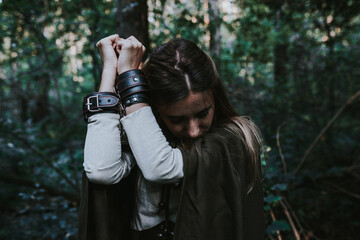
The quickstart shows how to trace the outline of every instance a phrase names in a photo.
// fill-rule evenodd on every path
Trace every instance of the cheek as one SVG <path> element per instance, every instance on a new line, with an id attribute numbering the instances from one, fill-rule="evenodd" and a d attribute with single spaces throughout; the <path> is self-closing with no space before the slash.
<path id="1" fill-rule="evenodd" d="M 167 128 L 174 136 L 178 137 L 180 133 L 182 133 L 184 130 L 184 126 L 181 124 L 172 124 L 169 120 L 163 119 L 163 121 L 165 124 Z"/>
<path id="2" fill-rule="evenodd" d="M 204 130 L 208 130 L 211 126 L 213 122 L 214 116 L 214 112 L 215 111 L 211 110 L 206 118 L 201 121 L 201 125 L 203 126 L 201 126 Z"/>

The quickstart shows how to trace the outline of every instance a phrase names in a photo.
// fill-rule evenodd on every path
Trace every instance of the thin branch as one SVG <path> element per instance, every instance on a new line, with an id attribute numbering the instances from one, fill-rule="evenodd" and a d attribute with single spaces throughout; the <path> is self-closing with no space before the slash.
<path id="1" fill-rule="evenodd" d="M 299 232 L 301 233 L 302 230 L 303 232 L 303 228 L 299 220 L 292 207 L 286 199 L 285 197 L 282 197 L 282 200 L 283 202 L 287 207 L 290 211 L 291 214 L 296 222 L 297 226 L 299 226 L 300 230 Z"/>
<path id="2" fill-rule="evenodd" d="M 277 127 L 277 131 L 276 135 L 277 145 L 279 151 L 280 157 L 282 161 L 284 174 L 288 173 L 287 172 L 287 168 L 286 163 L 282 150 L 280 143 L 280 128 L 287 122 L 283 122 L 282 124 Z"/>
<path id="3" fill-rule="evenodd" d="M 274 213 L 272 209 L 271 208 L 270 206 L 269 210 L 271 217 L 273 221 L 276 221 L 276 218 Z M 278 240 L 282 240 L 282 237 L 279 230 L 276 230 L 276 232 Z"/>
<path id="4" fill-rule="evenodd" d="M 334 184 L 333 187 L 334 187 L 341 192 L 346 194 L 352 197 L 360 200 L 360 195 L 349 191 L 343 188 L 341 188 L 341 187 Z"/>
<path id="5" fill-rule="evenodd" d="M 291 216 L 287 207 L 283 201 L 281 200 L 279 201 L 282 206 L 284 210 L 284 212 L 289 222 L 294 234 L 296 240 L 300 240 L 300 235 L 297 229 L 296 228 L 296 227 Z"/>
<path id="6" fill-rule="evenodd" d="M 359 168 L 360 168 L 360 165 L 354 165 L 349 167 L 346 169 L 346 173 L 347 172 L 351 175 L 358 180 L 360 180 L 360 174 L 356 173 L 355 170 Z"/>
<path id="7" fill-rule="evenodd" d="M 313 149 L 320 139 L 330 127 L 334 122 L 341 114 L 345 108 L 349 105 L 359 96 L 360 96 L 360 91 L 359 91 L 349 98 L 345 104 L 341 106 L 341 107 L 337 112 L 322 130 L 315 139 L 306 151 L 304 155 L 300 161 L 297 167 L 294 172 L 295 176 L 296 175 L 304 163 L 308 156 L 309 156 Z"/>

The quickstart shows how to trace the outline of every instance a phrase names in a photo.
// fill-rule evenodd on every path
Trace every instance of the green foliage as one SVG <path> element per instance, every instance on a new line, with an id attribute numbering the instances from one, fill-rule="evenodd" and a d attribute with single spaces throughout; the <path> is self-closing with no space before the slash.
<path id="1" fill-rule="evenodd" d="M 290 227 L 287 222 L 283 221 L 274 221 L 269 225 L 267 226 L 266 231 L 267 234 L 275 234 L 277 230 L 278 231 L 286 231 L 290 230 Z"/>
<path id="2" fill-rule="evenodd" d="M 359 49 L 360 43 L 360 3 L 356 1 L 298 1 L 294 2 L 249 0 L 245 1 L 225 1 L 220 5 L 222 48 L 218 68 L 228 90 L 230 98 L 238 112 L 252 117 L 264 134 L 266 159 L 261 160 L 266 170 L 263 181 L 267 232 L 268 239 L 276 238 L 280 233 L 283 239 L 294 239 L 296 230 L 302 239 L 353 239 L 357 237 L 359 226 L 359 161 L 360 147 L 359 102 L 358 97 L 343 110 L 336 120 L 322 135 L 298 171 L 299 164 L 309 146 L 334 115 L 360 87 Z M 0 239 L 74 239 L 76 231 L 76 215 L 82 166 L 83 143 L 86 130 L 81 114 L 81 98 L 98 88 L 101 72 L 100 60 L 94 45 L 100 38 L 116 32 L 115 1 L 97 0 L 42 1 L 36 0 L 3 0 L 0 4 L 0 71 L 1 114 L 0 121 L 0 200 L 1 206 Z M 149 0 L 149 31 L 152 48 L 172 38 L 181 37 L 194 41 L 203 49 L 209 52 L 210 31 L 207 1 L 177 1 Z"/>

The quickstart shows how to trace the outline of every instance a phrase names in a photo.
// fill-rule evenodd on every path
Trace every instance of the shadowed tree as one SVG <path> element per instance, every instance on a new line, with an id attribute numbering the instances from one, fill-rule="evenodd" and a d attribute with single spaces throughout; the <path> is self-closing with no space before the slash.
<path id="1" fill-rule="evenodd" d="M 220 71 L 221 45 L 221 21 L 219 5 L 220 4 L 219 0 L 210 0 L 208 1 L 209 5 L 209 17 L 210 23 L 209 21 L 210 39 L 210 53 L 216 64 L 220 75 Z"/>
<path id="2" fill-rule="evenodd" d="M 126 38 L 132 35 L 138 39 L 147 49 L 149 49 L 149 45 L 148 22 L 148 8 L 146 0 L 117 0 L 117 11 L 116 15 L 117 27 L 117 32 L 120 37 Z"/>

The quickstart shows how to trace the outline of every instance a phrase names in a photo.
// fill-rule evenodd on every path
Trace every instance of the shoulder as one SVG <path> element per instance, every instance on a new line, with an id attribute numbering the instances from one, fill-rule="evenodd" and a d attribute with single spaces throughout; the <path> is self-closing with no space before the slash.
<path id="1" fill-rule="evenodd" d="M 190 149 L 180 149 L 182 153 L 184 164 L 184 173 L 191 173 L 200 169 L 203 169 L 212 172 L 212 170 L 216 172 L 217 171 L 226 166 L 233 165 L 233 162 L 237 161 L 238 162 L 244 160 L 244 146 L 242 142 L 242 137 L 237 133 L 233 131 L 225 126 L 220 126 L 212 128 L 207 134 L 205 134 L 202 138 L 198 139 Z"/>
<path id="2" fill-rule="evenodd" d="M 231 148 L 235 147 L 237 148 L 242 147 L 243 138 L 244 134 L 242 132 L 238 127 L 231 123 L 227 123 L 229 124 L 222 124 L 218 126 L 213 127 L 211 130 L 195 143 L 195 146 L 200 146 L 203 148 L 218 149 L 219 147 L 226 148 Z"/>

